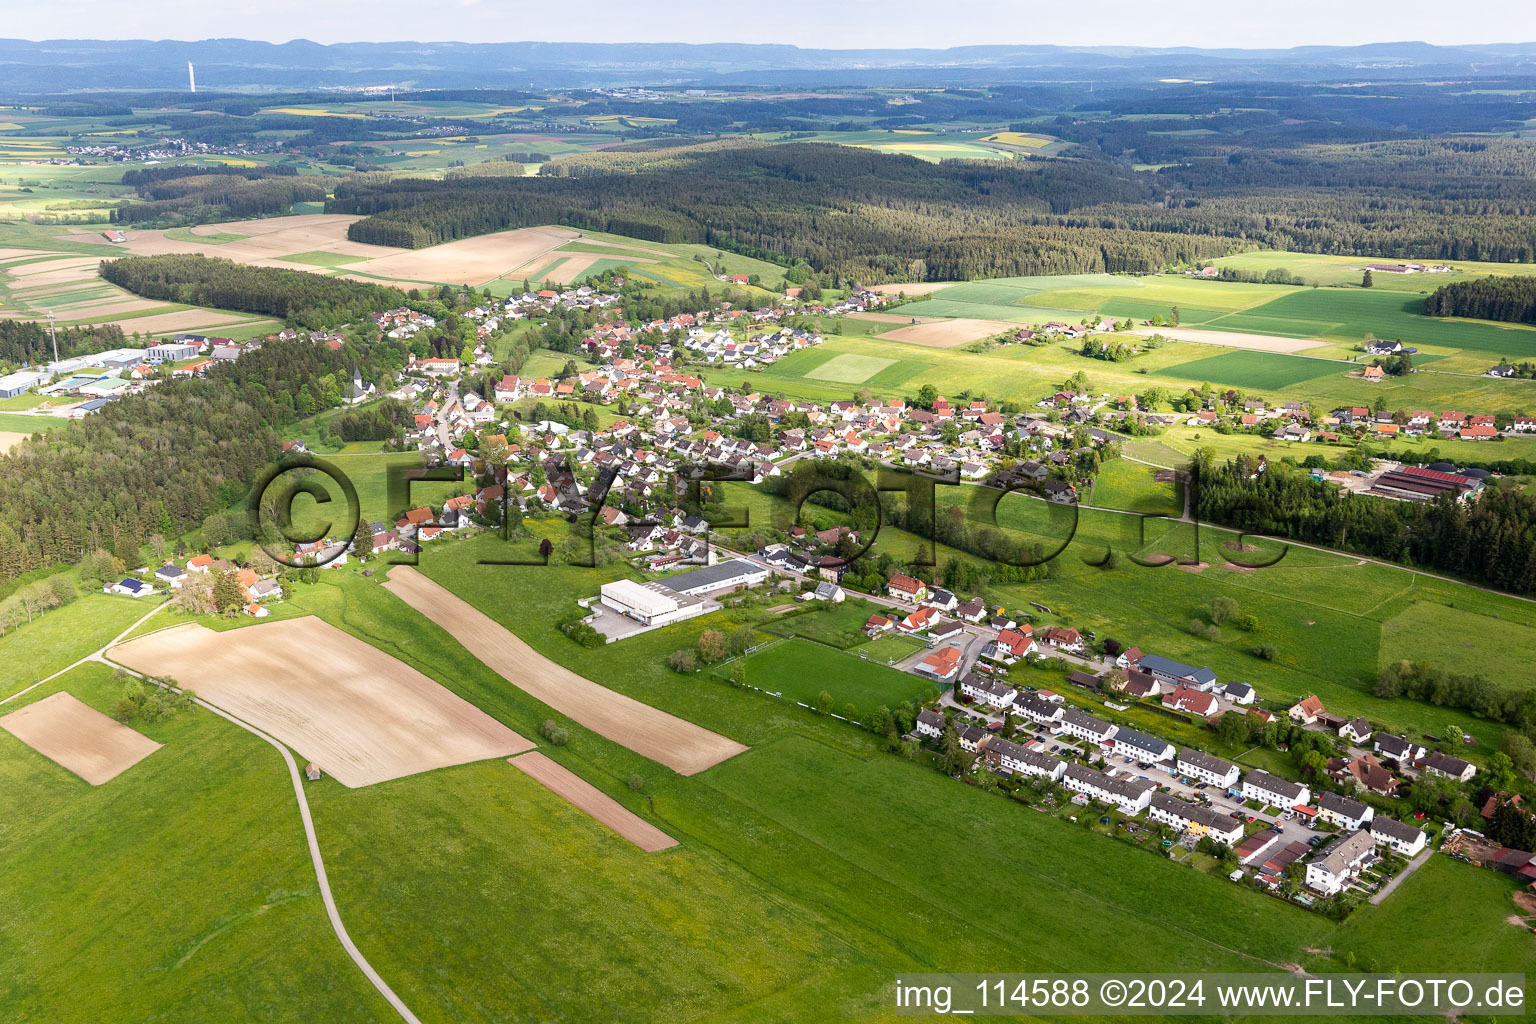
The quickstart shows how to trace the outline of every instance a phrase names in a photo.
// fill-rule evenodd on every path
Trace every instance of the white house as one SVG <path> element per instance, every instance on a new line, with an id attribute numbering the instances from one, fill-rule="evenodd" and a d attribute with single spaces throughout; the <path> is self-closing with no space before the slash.
<path id="1" fill-rule="evenodd" d="M 116 583 L 106 585 L 103 589 L 105 593 L 136 597 L 154 594 L 154 588 L 146 582 L 129 578 L 124 578 Z"/>
<path id="2" fill-rule="evenodd" d="M 1175 766 L 1179 772 L 1200 782 L 1218 786 L 1227 789 L 1236 786 L 1240 773 L 1236 764 L 1192 748 L 1185 748 L 1179 752 Z"/>
<path id="3" fill-rule="evenodd" d="M 1116 729 L 1113 737 L 1114 753 L 1119 756 L 1135 758 L 1138 762 L 1150 762 L 1157 763 L 1174 759 L 1177 749 L 1170 743 L 1160 738 L 1151 736 L 1129 728 L 1122 726 Z"/>
<path id="4" fill-rule="evenodd" d="M 168 584 L 173 588 L 179 587 L 186 575 L 185 570 L 173 564 L 168 563 L 156 570 L 154 577 Z"/>
<path id="5" fill-rule="evenodd" d="M 1388 846 L 1393 853 L 1407 857 L 1413 857 L 1423 850 L 1427 840 L 1426 834 L 1421 830 L 1393 819 L 1383 817 L 1372 820 L 1369 833 L 1376 844 Z"/>
<path id="6" fill-rule="evenodd" d="M 1331 896 L 1340 891 L 1349 880 L 1359 875 L 1362 870 L 1376 859 L 1375 843 L 1369 832 L 1359 831 L 1332 844 L 1322 857 L 1309 863 L 1306 868 L 1305 882 L 1308 887 L 1325 896 Z"/>
<path id="7" fill-rule="evenodd" d="M 1403 737 L 1387 734 L 1376 734 L 1374 738 L 1373 751 L 1380 756 L 1400 762 L 1412 763 L 1418 761 L 1428 753 L 1427 748 L 1421 744 Z"/>
<path id="8" fill-rule="evenodd" d="M 914 730 L 917 735 L 928 738 L 939 738 L 942 734 L 946 720 L 944 715 L 936 710 L 926 709 L 920 711 L 917 717 Z"/>
<path id="9" fill-rule="evenodd" d="M 1117 727 L 1112 724 L 1090 716 L 1073 707 L 1064 709 L 1060 721 L 1063 732 L 1073 737 L 1087 740 L 1093 743 L 1105 743 L 1115 735 Z"/>
<path id="10" fill-rule="evenodd" d="M 1470 780 L 1476 773 L 1475 766 L 1464 760 L 1439 752 L 1431 753 L 1422 763 L 1421 769 L 1424 773 L 1441 776 L 1464 782 Z"/>
<path id="11" fill-rule="evenodd" d="M 1019 693 L 1015 698 L 1012 709 L 1016 713 L 1037 724 L 1054 726 L 1061 721 L 1065 709 L 1059 704 L 1045 700 L 1032 692 Z"/>
<path id="12" fill-rule="evenodd" d="M 1115 804 L 1126 814 L 1136 814 L 1147 807 L 1156 788 L 1152 783 L 1130 778 L 1112 778 L 1100 772 L 1075 764 L 1068 764 L 1065 768 L 1060 782 L 1066 788 L 1085 795 L 1093 799 Z"/>
<path id="13" fill-rule="evenodd" d="M 961 690 L 962 694 L 976 701 L 1003 709 L 1011 708 L 1016 698 L 1016 691 L 1000 681 L 968 673 L 961 681 Z"/>
<path id="14" fill-rule="evenodd" d="M 1373 730 L 1366 719 L 1362 717 L 1357 717 L 1344 723 L 1338 730 L 1339 736 L 1357 744 L 1362 744 L 1369 740 L 1373 734 Z"/>
<path id="15" fill-rule="evenodd" d="M 1267 804 L 1283 808 L 1290 808 L 1307 802 L 1310 792 L 1306 785 L 1276 777 L 1260 769 L 1252 769 L 1243 779 L 1241 794 L 1244 799 L 1255 799 Z"/>
<path id="16" fill-rule="evenodd" d="M 1044 776 L 1056 781 L 1060 780 L 1066 768 L 1066 762 L 1059 758 L 1031 750 L 1014 742 L 996 737 L 991 737 L 982 746 L 982 755 L 990 765 L 1008 774 L 1017 773 L 1032 776 Z"/>
<path id="17" fill-rule="evenodd" d="M 1372 820 L 1374 813 L 1373 808 L 1349 797 L 1330 792 L 1323 792 L 1318 795 L 1316 802 L 1319 820 L 1335 825 L 1344 830 L 1351 831 L 1359 830 Z"/>

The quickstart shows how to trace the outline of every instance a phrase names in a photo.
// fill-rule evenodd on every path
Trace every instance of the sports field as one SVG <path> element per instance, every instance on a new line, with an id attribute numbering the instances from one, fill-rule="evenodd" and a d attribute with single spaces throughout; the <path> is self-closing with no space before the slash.
<path id="1" fill-rule="evenodd" d="M 862 716 L 881 706 L 891 707 L 914 698 L 935 685 L 936 681 L 904 672 L 802 639 L 789 639 L 747 656 L 747 684 L 810 705 L 823 690 L 832 696 L 834 709 L 840 713 L 845 704 L 852 704 Z"/>
<path id="2" fill-rule="evenodd" d="M 125 642 L 108 651 L 109 658 L 142 673 L 171 678 L 209 702 L 281 739 L 348 787 L 360 787 L 442 767 L 521 753 L 534 745 L 416 670 L 317 618 L 307 617 L 218 632 L 196 624 L 179 625 Z"/>
<path id="3" fill-rule="evenodd" d="M 896 364 L 897 360 L 874 356 L 847 354 L 835 356 L 805 375 L 813 379 L 855 384 L 864 382 L 883 370 Z"/>

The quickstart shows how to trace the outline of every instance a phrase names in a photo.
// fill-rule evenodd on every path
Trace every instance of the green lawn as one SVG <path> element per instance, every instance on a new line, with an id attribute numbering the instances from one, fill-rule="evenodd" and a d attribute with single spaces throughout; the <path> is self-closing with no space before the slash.
<path id="1" fill-rule="evenodd" d="M 1194 382 L 1205 382 L 1249 389 L 1278 390 L 1329 375 L 1346 373 L 1351 367 L 1337 361 L 1255 351 L 1239 351 L 1215 355 L 1161 369 L 1161 375 Z"/>
<path id="2" fill-rule="evenodd" d="M 902 660 L 927 647 L 920 641 L 901 635 L 885 635 L 858 646 L 853 653 L 883 664 L 891 664 Z"/>
<path id="3" fill-rule="evenodd" d="M 916 697 L 935 685 L 934 681 L 798 639 L 791 639 L 771 646 L 747 657 L 747 684 L 805 704 L 812 704 L 823 690 L 833 695 L 834 709 L 841 713 L 844 704 L 853 704 L 861 717 L 881 706 L 893 707 Z"/>
<path id="4" fill-rule="evenodd" d="M 155 725 L 135 723 L 134 728 L 165 745 L 103 786 L 91 786 L 6 733 L 0 731 L 0 787 L 5 791 L 5 827 L 0 828 L 0 952 L 8 966 L 0 975 L 0 1003 L 8 1020 L 185 1022 L 277 1020 L 380 1021 L 392 1013 L 342 950 L 325 916 L 287 771 L 271 746 L 207 711 L 197 710 Z M 99 710 L 110 710 L 117 690 L 106 667 L 90 664 L 25 697 L 27 703 L 63 689 Z M 342 789 L 329 779 L 312 789 Z"/>
<path id="5" fill-rule="evenodd" d="M 65 607 L 45 612 L 28 624 L 26 620 L 0 638 L 0 698 L 60 670 L 109 641 L 140 617 L 151 611 L 159 599 L 135 598 L 94 593 L 84 595 Z"/>
<path id="6" fill-rule="evenodd" d="M 797 614 L 791 614 L 765 622 L 761 628 L 774 634 L 799 636 L 843 648 L 853 647 L 865 641 L 862 628 L 870 616 L 886 610 L 859 598 L 850 598 L 839 604 L 826 605 L 819 601 L 807 602 L 808 606 L 814 610 Z"/>
<path id="7" fill-rule="evenodd" d="M 1176 516 L 1182 514 L 1182 485 L 1175 481 L 1159 482 L 1154 479 L 1157 469 L 1146 464 L 1122 459 L 1114 459 L 1102 464 L 1093 484 L 1089 503 L 1098 507 Z"/>
<path id="8" fill-rule="evenodd" d="M 1481 674 L 1506 686 L 1536 686 L 1536 668 L 1528 654 L 1536 648 L 1536 627 L 1432 601 L 1415 602 L 1383 623 L 1380 663 L 1383 667 L 1399 660 L 1426 661 L 1458 674 Z"/>

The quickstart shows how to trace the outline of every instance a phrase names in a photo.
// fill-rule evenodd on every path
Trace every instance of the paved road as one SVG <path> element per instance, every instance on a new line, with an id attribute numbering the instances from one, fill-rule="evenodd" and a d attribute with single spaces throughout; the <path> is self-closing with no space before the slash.
<path id="1" fill-rule="evenodd" d="M 319 888 L 332 927 L 343 947 L 357 966 L 379 992 L 408 1024 L 420 1024 L 419 1020 L 379 975 L 353 943 L 340 917 L 329 882 L 298 768 L 289 750 L 269 735 L 202 700 L 194 698 L 195 703 L 269 743 L 278 750 L 288 767 Z M 1 705 L 15 699 L 81 665 L 92 662 L 102 663 L 142 679 L 142 675 L 112 661 L 104 656 L 104 652 L 119 642 L 144 622 L 169 604 L 168 600 L 157 605 L 101 647 L 63 669 L 0 701 Z"/>

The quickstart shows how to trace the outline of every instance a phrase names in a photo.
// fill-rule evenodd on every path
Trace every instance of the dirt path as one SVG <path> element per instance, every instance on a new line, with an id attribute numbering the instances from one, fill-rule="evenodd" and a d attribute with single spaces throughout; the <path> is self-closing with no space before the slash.
<path id="1" fill-rule="evenodd" d="M 643 850 L 651 853 L 676 846 L 677 841 L 570 771 L 537 751 L 509 758 L 509 763 L 543 785 L 577 809 Z"/>
<path id="2" fill-rule="evenodd" d="M 684 775 L 693 775 L 748 749 L 744 745 L 593 682 L 535 651 L 516 635 L 456 595 L 409 566 L 393 566 L 384 587 L 450 633 L 466 649 L 503 678 L 555 710 L 607 738 Z"/>

